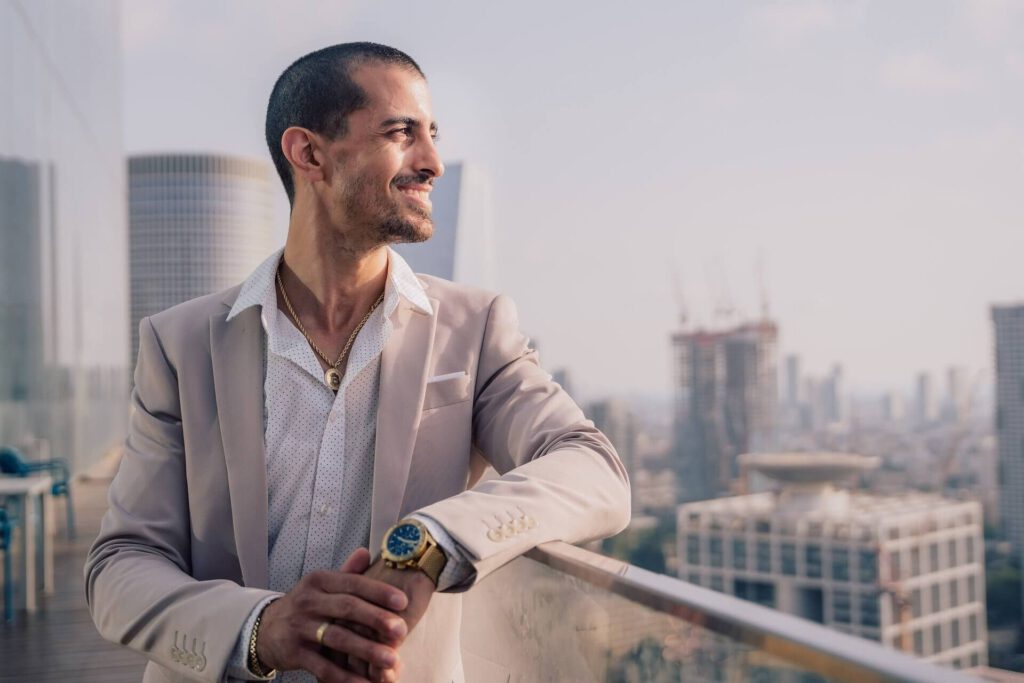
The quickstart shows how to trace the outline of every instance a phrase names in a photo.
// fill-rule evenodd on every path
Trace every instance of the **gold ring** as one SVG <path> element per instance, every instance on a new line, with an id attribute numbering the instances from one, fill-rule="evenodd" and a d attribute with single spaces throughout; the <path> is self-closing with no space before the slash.
<path id="1" fill-rule="evenodd" d="M 330 622 L 326 621 L 321 623 L 316 632 L 316 639 L 319 645 L 324 646 L 323 639 L 326 631 L 331 624 Z"/>

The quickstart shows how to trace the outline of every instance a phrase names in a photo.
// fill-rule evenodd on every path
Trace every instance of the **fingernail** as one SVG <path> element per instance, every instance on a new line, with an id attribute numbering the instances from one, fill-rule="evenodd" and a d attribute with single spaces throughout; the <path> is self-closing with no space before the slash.
<path id="1" fill-rule="evenodd" d="M 406 599 L 404 595 L 400 594 L 395 594 L 390 597 L 389 601 L 389 605 L 394 609 L 401 610 L 405 608 L 406 604 Z"/>
<path id="2" fill-rule="evenodd" d="M 406 631 L 404 622 L 400 620 L 396 620 L 389 623 L 388 628 L 392 635 L 398 637 L 404 635 Z"/>
<path id="3" fill-rule="evenodd" d="M 394 666 L 397 662 L 396 656 L 391 651 L 383 651 L 378 653 L 378 661 L 380 665 L 389 668 Z"/>

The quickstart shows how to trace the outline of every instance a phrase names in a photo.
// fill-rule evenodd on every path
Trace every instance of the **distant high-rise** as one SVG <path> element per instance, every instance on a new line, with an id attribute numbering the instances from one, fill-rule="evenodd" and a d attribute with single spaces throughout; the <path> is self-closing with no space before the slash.
<path id="1" fill-rule="evenodd" d="M 680 500 L 685 501 L 703 500 L 728 493 L 739 474 L 736 458 L 742 453 L 764 450 L 775 442 L 778 397 L 777 358 L 777 327 L 772 321 L 762 321 L 720 331 L 678 332 L 672 338 L 675 372 L 675 458 L 678 474 Z"/>
<path id="2" fill-rule="evenodd" d="M 1006 537 L 1019 552 L 1024 552 L 1024 304 L 992 306 L 992 315 L 995 330 L 996 432 L 998 447 L 998 466 L 1000 486 L 1000 509 L 1001 523 Z"/>
<path id="3" fill-rule="evenodd" d="M 393 245 L 395 249 L 410 265 L 415 272 L 424 273 L 487 289 L 495 288 L 493 235 L 491 217 L 489 181 L 481 168 L 466 162 L 447 162 L 444 175 L 436 181 L 431 197 L 433 207 L 434 235 L 425 243 Z"/>
<path id="4" fill-rule="evenodd" d="M 784 399 L 787 409 L 795 410 L 799 404 L 800 400 L 801 378 L 800 357 L 795 354 L 786 355 L 785 362 L 785 378 Z"/>
<path id="5" fill-rule="evenodd" d="M 950 367 L 947 372 L 947 394 L 945 404 L 945 418 L 954 422 L 965 422 L 969 416 L 971 399 L 970 398 L 971 388 L 968 380 L 966 368 L 961 367 Z"/>
<path id="6" fill-rule="evenodd" d="M 29 457 L 59 456 L 68 460 L 73 470 L 83 470 L 125 437 L 128 409 L 127 334 L 128 318 L 127 239 L 121 117 L 121 4 L 111 1 L 72 3 L 41 0 L 32 3 L 0 2 L 0 180 L 0 444 L 23 447 Z"/>
<path id="7" fill-rule="evenodd" d="M 636 420 L 627 403 L 620 399 L 608 399 L 593 402 L 587 406 L 586 415 L 594 422 L 596 427 L 608 437 L 624 464 L 630 477 L 633 478 L 636 468 L 636 445 L 637 435 Z"/>
<path id="8" fill-rule="evenodd" d="M 928 372 L 920 372 L 916 379 L 916 389 L 915 418 L 919 426 L 927 425 L 932 423 L 936 420 L 937 414 L 937 408 L 934 389 L 931 376 Z"/>
<path id="9" fill-rule="evenodd" d="M 129 212 L 130 220 L 132 355 L 133 363 L 138 351 L 138 326 L 141 319 L 187 300 L 241 283 L 273 249 L 272 172 L 269 164 L 262 161 L 219 155 L 191 154 L 161 154 L 132 157 L 129 161 Z"/>

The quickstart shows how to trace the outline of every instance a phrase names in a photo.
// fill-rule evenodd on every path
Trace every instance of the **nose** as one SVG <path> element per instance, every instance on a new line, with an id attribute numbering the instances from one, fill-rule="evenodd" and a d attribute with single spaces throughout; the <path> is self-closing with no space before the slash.
<path id="1" fill-rule="evenodd" d="M 430 175 L 433 178 L 438 178 L 443 175 L 445 168 L 439 154 L 434 140 L 429 136 L 425 136 L 422 143 L 418 145 L 419 151 L 418 157 L 415 161 L 415 166 L 418 172 Z"/>

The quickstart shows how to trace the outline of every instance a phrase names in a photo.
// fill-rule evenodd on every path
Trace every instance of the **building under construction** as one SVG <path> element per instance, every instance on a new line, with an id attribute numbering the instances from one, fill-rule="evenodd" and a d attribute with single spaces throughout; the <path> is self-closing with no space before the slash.
<path id="1" fill-rule="evenodd" d="M 734 492 L 739 473 L 737 458 L 738 454 L 769 449 L 774 445 L 777 418 L 778 388 L 777 365 L 777 324 L 766 319 L 717 331 L 680 331 L 672 336 L 675 377 L 675 463 L 677 474 L 678 499 L 682 502 L 705 500 Z"/>

